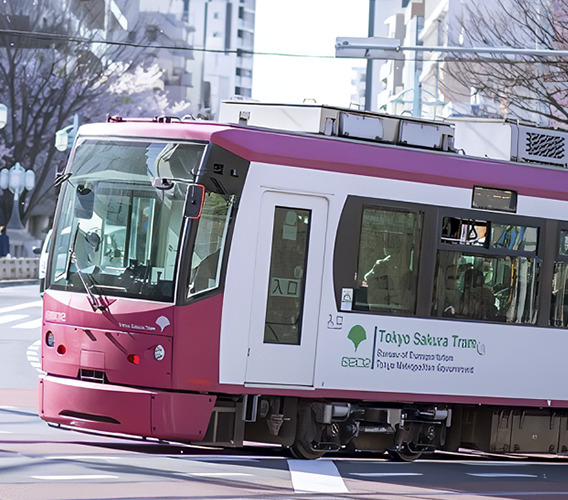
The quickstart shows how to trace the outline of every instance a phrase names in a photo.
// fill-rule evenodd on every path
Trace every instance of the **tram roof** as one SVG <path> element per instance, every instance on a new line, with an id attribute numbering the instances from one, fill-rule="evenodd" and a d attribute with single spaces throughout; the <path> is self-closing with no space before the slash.
<path id="1" fill-rule="evenodd" d="M 568 201 L 568 171 L 558 167 L 487 159 L 452 153 L 402 146 L 325 136 L 320 134 L 289 132 L 234 125 L 227 125 L 204 121 L 161 123 L 145 120 L 83 125 L 80 130 L 80 135 L 112 137 L 207 141 L 222 147 L 250 161 L 314 169 L 332 172 L 378 177 L 431 184 L 437 184 L 471 189 L 474 185 L 511 190 L 519 194 Z"/>

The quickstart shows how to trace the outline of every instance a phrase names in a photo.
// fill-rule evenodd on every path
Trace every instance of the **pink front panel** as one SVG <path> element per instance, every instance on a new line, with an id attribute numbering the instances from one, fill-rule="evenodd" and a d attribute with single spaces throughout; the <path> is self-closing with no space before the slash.
<path id="1" fill-rule="evenodd" d="M 171 393 L 161 392 L 152 397 L 152 434 L 165 440 L 199 441 L 203 439 L 206 433 L 216 398 L 208 395 Z"/>
<path id="2" fill-rule="evenodd" d="M 173 305 L 128 299 L 111 299 L 107 312 L 93 311 L 85 295 L 48 290 L 44 296 L 44 310 L 42 356 L 42 367 L 48 374 L 77 378 L 80 370 L 92 370 L 104 373 L 110 383 L 159 388 L 171 388 L 173 349 Z M 158 345 L 163 346 L 164 359 L 156 359 L 154 352 Z M 52 333 L 55 343 L 52 348 L 47 345 L 45 336 Z"/>
<path id="3" fill-rule="evenodd" d="M 173 376 L 173 387 L 177 389 L 199 391 L 211 391 L 219 389 L 219 358 L 220 330 L 223 300 L 223 295 L 216 295 L 187 306 L 183 306 L 176 309 L 175 322 L 177 326 L 174 343 Z"/>
<path id="4" fill-rule="evenodd" d="M 39 395 L 40 399 L 40 417 L 49 422 L 75 427 L 100 431 L 145 436 L 151 436 L 151 392 L 122 387 L 111 386 L 46 376 L 40 379 Z"/>
<path id="5" fill-rule="evenodd" d="M 40 379 L 39 402 L 40 417 L 46 421 L 68 426 L 105 432 L 152 437 L 162 439 L 184 441 L 200 441 L 205 436 L 216 398 L 212 396 L 161 392 L 122 387 L 45 376 Z"/>
<path id="6" fill-rule="evenodd" d="M 136 334 L 112 331 L 91 330 L 61 325 L 50 325 L 55 337 L 55 345 L 51 348 L 43 346 L 43 370 L 48 373 L 77 378 L 80 370 L 92 370 L 104 372 L 109 382 L 132 385 L 161 388 L 171 388 L 172 338 L 146 334 Z M 159 361 L 154 358 L 154 351 L 157 345 L 161 345 L 165 351 L 165 357 Z"/>

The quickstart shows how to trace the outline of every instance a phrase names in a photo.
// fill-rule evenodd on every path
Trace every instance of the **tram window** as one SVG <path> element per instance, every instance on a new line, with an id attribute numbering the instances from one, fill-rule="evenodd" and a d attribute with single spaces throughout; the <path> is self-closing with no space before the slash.
<path id="1" fill-rule="evenodd" d="M 497 224 L 493 223 L 491 234 L 491 247 L 496 248 L 505 248 L 510 250 L 514 250 L 534 252 L 537 250 L 537 245 L 538 229 L 534 227 L 504 224 Z"/>
<path id="2" fill-rule="evenodd" d="M 568 263 L 564 262 L 557 262 L 555 265 L 552 288 L 551 315 L 551 325 L 556 326 L 564 327 L 568 326 Z"/>
<path id="3" fill-rule="evenodd" d="M 354 292 L 353 310 L 367 310 L 395 314 L 413 314 L 415 310 L 418 266 L 423 219 L 422 213 L 397 210 L 388 208 L 364 207 L 362 217 L 357 271 L 358 285 Z"/>
<path id="4" fill-rule="evenodd" d="M 487 247 L 487 236 L 489 224 L 487 221 L 480 221 L 456 218 L 454 217 L 443 217 L 442 228 L 441 241 L 445 243 L 476 246 Z"/>
<path id="5" fill-rule="evenodd" d="M 459 319 L 475 319 L 501 322 L 534 324 L 536 320 L 538 283 L 540 264 L 540 259 L 516 256 L 491 256 L 449 251 L 439 251 L 437 257 L 432 314 L 441 317 L 451 317 Z"/>
<path id="6" fill-rule="evenodd" d="M 560 238 L 558 251 L 560 256 L 568 256 L 568 230 L 564 230 L 560 232 Z"/>
<path id="7" fill-rule="evenodd" d="M 214 193 L 207 193 L 198 226 L 192 258 L 189 289 L 189 296 L 215 288 L 219 285 L 222 253 L 226 237 L 233 199 L 229 200 L 220 194 Z"/>
<path id="8" fill-rule="evenodd" d="M 297 208 L 275 207 L 274 225 L 272 245 L 264 339 L 264 343 L 300 345 L 301 339 L 302 307 L 311 215 L 311 211 Z"/>
<path id="9" fill-rule="evenodd" d="M 568 327 L 568 264 L 567 260 L 568 256 L 568 230 L 561 230 L 558 249 L 558 260 L 555 264 L 552 285 L 551 310 L 551 326 Z"/>
<path id="10" fill-rule="evenodd" d="M 129 255 L 129 261 L 135 261 L 145 266 L 149 260 L 151 249 L 152 237 L 154 229 L 152 216 L 155 210 L 155 200 L 151 198 L 135 198 L 133 201 L 133 207 L 132 222 L 130 230 L 130 239 L 131 245 Z"/>

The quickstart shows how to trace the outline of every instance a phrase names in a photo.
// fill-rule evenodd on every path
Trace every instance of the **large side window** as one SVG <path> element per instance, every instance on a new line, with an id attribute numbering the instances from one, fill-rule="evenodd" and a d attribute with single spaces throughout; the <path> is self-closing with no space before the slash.
<path id="1" fill-rule="evenodd" d="M 460 319 L 473 319 L 513 323 L 535 323 L 537 315 L 537 300 L 540 266 L 540 260 L 537 256 L 538 228 L 528 226 L 452 217 L 443 217 L 442 222 L 441 246 L 437 253 L 432 312 L 434 316 L 452 317 Z"/>
<path id="2" fill-rule="evenodd" d="M 560 230 L 560 237 L 557 258 L 555 263 L 552 287 L 551 316 L 551 323 L 553 326 L 568 327 L 568 230 Z"/>
<path id="3" fill-rule="evenodd" d="M 199 223 L 192 258 L 189 289 L 189 296 L 218 287 L 220 282 L 221 263 L 233 202 L 233 198 L 228 199 L 221 194 L 210 192 L 206 197 Z"/>
<path id="4" fill-rule="evenodd" d="M 358 286 L 354 291 L 353 310 L 367 310 L 395 314 L 413 314 L 415 310 L 418 266 L 423 219 L 423 215 L 418 212 L 381 207 L 363 206 L 357 268 Z"/>

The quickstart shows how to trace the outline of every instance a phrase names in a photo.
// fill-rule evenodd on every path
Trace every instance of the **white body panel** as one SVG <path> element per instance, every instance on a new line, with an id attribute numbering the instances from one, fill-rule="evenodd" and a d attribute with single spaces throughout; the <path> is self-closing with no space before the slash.
<path id="1" fill-rule="evenodd" d="M 271 357 L 254 360 L 256 370 L 265 370 L 266 377 L 256 376 L 253 384 L 247 384 L 247 366 L 250 343 L 249 332 L 254 329 L 256 301 L 266 303 L 266 290 L 263 296 L 255 290 L 255 269 L 258 263 L 255 250 L 259 232 L 257 223 L 263 192 L 276 189 L 290 193 L 317 195 L 328 200 L 329 205 L 321 295 L 307 296 L 304 308 L 319 312 L 319 329 L 309 333 L 316 342 L 314 360 L 297 360 L 314 366 L 313 389 L 380 392 L 406 394 L 453 395 L 492 398 L 568 400 L 568 389 L 561 375 L 565 354 L 568 350 L 568 334 L 563 330 L 501 324 L 374 315 L 338 310 L 335 303 L 332 270 L 337 225 L 347 196 L 353 195 L 467 209 L 471 209 L 471 190 L 295 168 L 289 168 L 252 163 L 237 217 L 227 272 L 220 347 L 220 382 L 228 384 L 307 388 L 305 384 L 299 387 L 294 375 L 298 365 L 291 360 L 288 372 L 279 370 L 281 376 L 271 377 Z M 556 218 L 568 213 L 568 203 L 519 196 L 517 215 Z"/>
<path id="2" fill-rule="evenodd" d="M 321 296 L 323 260 L 320 255 L 325 254 L 325 246 L 327 210 L 327 198 L 270 191 L 265 191 L 261 201 L 259 236 L 255 262 L 255 276 L 251 310 L 250 329 L 248 343 L 246 381 L 252 383 L 282 383 L 313 386 L 314 365 L 319 317 L 319 307 L 311 306 L 313 299 Z M 302 316 L 302 334 L 300 338 L 300 345 L 277 344 L 264 342 L 268 281 L 273 230 L 272 224 L 275 206 L 298 207 L 311 210 L 312 221 L 307 263 L 307 275 L 305 296 L 310 297 L 310 307 L 304 308 Z"/>

